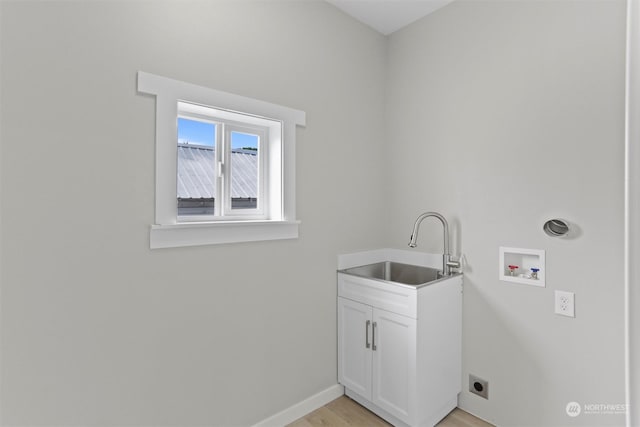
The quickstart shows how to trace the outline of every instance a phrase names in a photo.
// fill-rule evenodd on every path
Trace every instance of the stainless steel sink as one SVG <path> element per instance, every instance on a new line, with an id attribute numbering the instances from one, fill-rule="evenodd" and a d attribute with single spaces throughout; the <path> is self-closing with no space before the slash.
<path id="1" fill-rule="evenodd" d="M 441 271 L 437 269 L 388 261 L 387 261 L 340 270 L 340 272 L 361 277 L 387 281 L 414 286 L 421 286 L 440 279 L 444 277 Z"/>

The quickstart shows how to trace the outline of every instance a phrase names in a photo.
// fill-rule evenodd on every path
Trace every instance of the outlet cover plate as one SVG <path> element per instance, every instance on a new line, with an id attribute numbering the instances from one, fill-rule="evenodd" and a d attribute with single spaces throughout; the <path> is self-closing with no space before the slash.
<path id="1" fill-rule="evenodd" d="M 484 398 L 484 399 L 488 399 L 488 381 L 471 374 L 469 374 L 469 391 L 472 393 Z"/>
<path id="2" fill-rule="evenodd" d="M 573 292 L 569 292 L 556 290 L 555 293 L 555 314 L 561 315 L 569 317 L 575 317 L 575 295 Z"/>

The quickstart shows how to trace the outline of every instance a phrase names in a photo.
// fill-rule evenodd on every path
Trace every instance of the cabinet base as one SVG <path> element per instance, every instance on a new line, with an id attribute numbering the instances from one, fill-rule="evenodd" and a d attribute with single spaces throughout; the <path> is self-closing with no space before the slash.
<path id="1" fill-rule="evenodd" d="M 347 388 L 345 388 L 345 395 L 376 414 L 391 424 L 396 427 L 433 427 L 457 407 L 457 395 L 450 400 L 437 411 L 428 419 L 423 423 L 412 425 L 405 422 L 392 415 L 388 412 L 374 404 L 367 399 Z"/>

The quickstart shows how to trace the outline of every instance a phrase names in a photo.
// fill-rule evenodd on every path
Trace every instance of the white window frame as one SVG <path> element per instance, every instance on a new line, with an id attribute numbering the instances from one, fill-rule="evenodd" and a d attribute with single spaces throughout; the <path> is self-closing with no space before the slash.
<path id="1" fill-rule="evenodd" d="M 224 130 L 224 140 L 229 142 L 222 151 L 224 158 L 224 165 L 223 184 L 224 203 L 222 205 L 220 214 L 222 218 L 255 219 L 270 219 L 269 206 L 269 193 L 266 189 L 269 185 L 271 178 L 268 165 L 269 153 L 271 149 L 269 141 L 269 133 L 268 128 L 261 128 L 253 127 L 243 124 L 232 124 L 226 123 Z M 232 199 L 231 188 L 234 164 L 231 159 L 232 149 L 230 148 L 231 134 L 234 132 L 246 133 L 257 135 L 259 140 L 257 153 L 258 159 L 258 184 L 257 205 L 256 209 L 234 209 L 232 205 Z M 278 174 L 274 174 L 273 179 L 277 179 Z"/>
<path id="2" fill-rule="evenodd" d="M 282 215 L 279 195 L 282 182 L 282 170 L 279 159 L 282 154 L 281 122 L 277 121 L 264 119 L 183 102 L 178 102 L 178 118 L 210 123 L 216 125 L 215 140 L 215 158 L 217 174 L 216 181 L 216 196 L 215 211 L 213 215 L 181 215 L 177 212 L 177 223 L 211 221 L 258 220 L 280 219 Z M 257 196 L 258 205 L 256 209 L 234 209 L 232 205 L 231 184 L 234 166 L 231 157 L 232 150 L 230 145 L 232 132 L 237 132 L 256 135 L 259 141 L 259 146 L 257 151 L 258 161 L 258 192 Z M 269 193 L 274 193 L 273 198 L 269 197 Z M 268 161 L 273 158 L 273 165 Z M 229 120 L 231 116 L 236 120 Z M 272 198 L 274 205 L 270 204 Z"/>
<path id="3" fill-rule="evenodd" d="M 262 101 L 139 71 L 138 76 L 138 92 L 156 96 L 156 158 L 155 223 L 150 226 L 150 245 L 152 249 L 161 248 L 297 238 L 300 221 L 296 219 L 295 198 L 295 160 L 296 126 L 305 126 L 306 114 L 302 111 Z M 178 107 L 178 103 L 196 107 L 213 108 L 228 115 L 219 119 L 236 121 L 240 115 L 244 124 L 260 126 L 269 123 L 269 154 L 268 165 L 269 175 L 267 192 L 270 198 L 268 212 L 259 218 L 251 216 L 245 219 L 238 215 L 219 220 L 178 222 L 176 193 L 177 183 L 177 117 L 186 112 Z M 189 114 L 198 114 L 196 110 Z"/>

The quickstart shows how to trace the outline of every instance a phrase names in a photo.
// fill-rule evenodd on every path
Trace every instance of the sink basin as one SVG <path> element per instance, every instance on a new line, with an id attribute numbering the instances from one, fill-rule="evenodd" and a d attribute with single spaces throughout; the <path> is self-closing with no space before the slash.
<path id="1" fill-rule="evenodd" d="M 420 286 L 443 278 L 442 272 L 437 269 L 400 263 L 389 261 L 384 261 L 377 263 L 340 270 L 340 272 L 352 275 L 374 279 L 387 281 L 414 286 Z"/>

